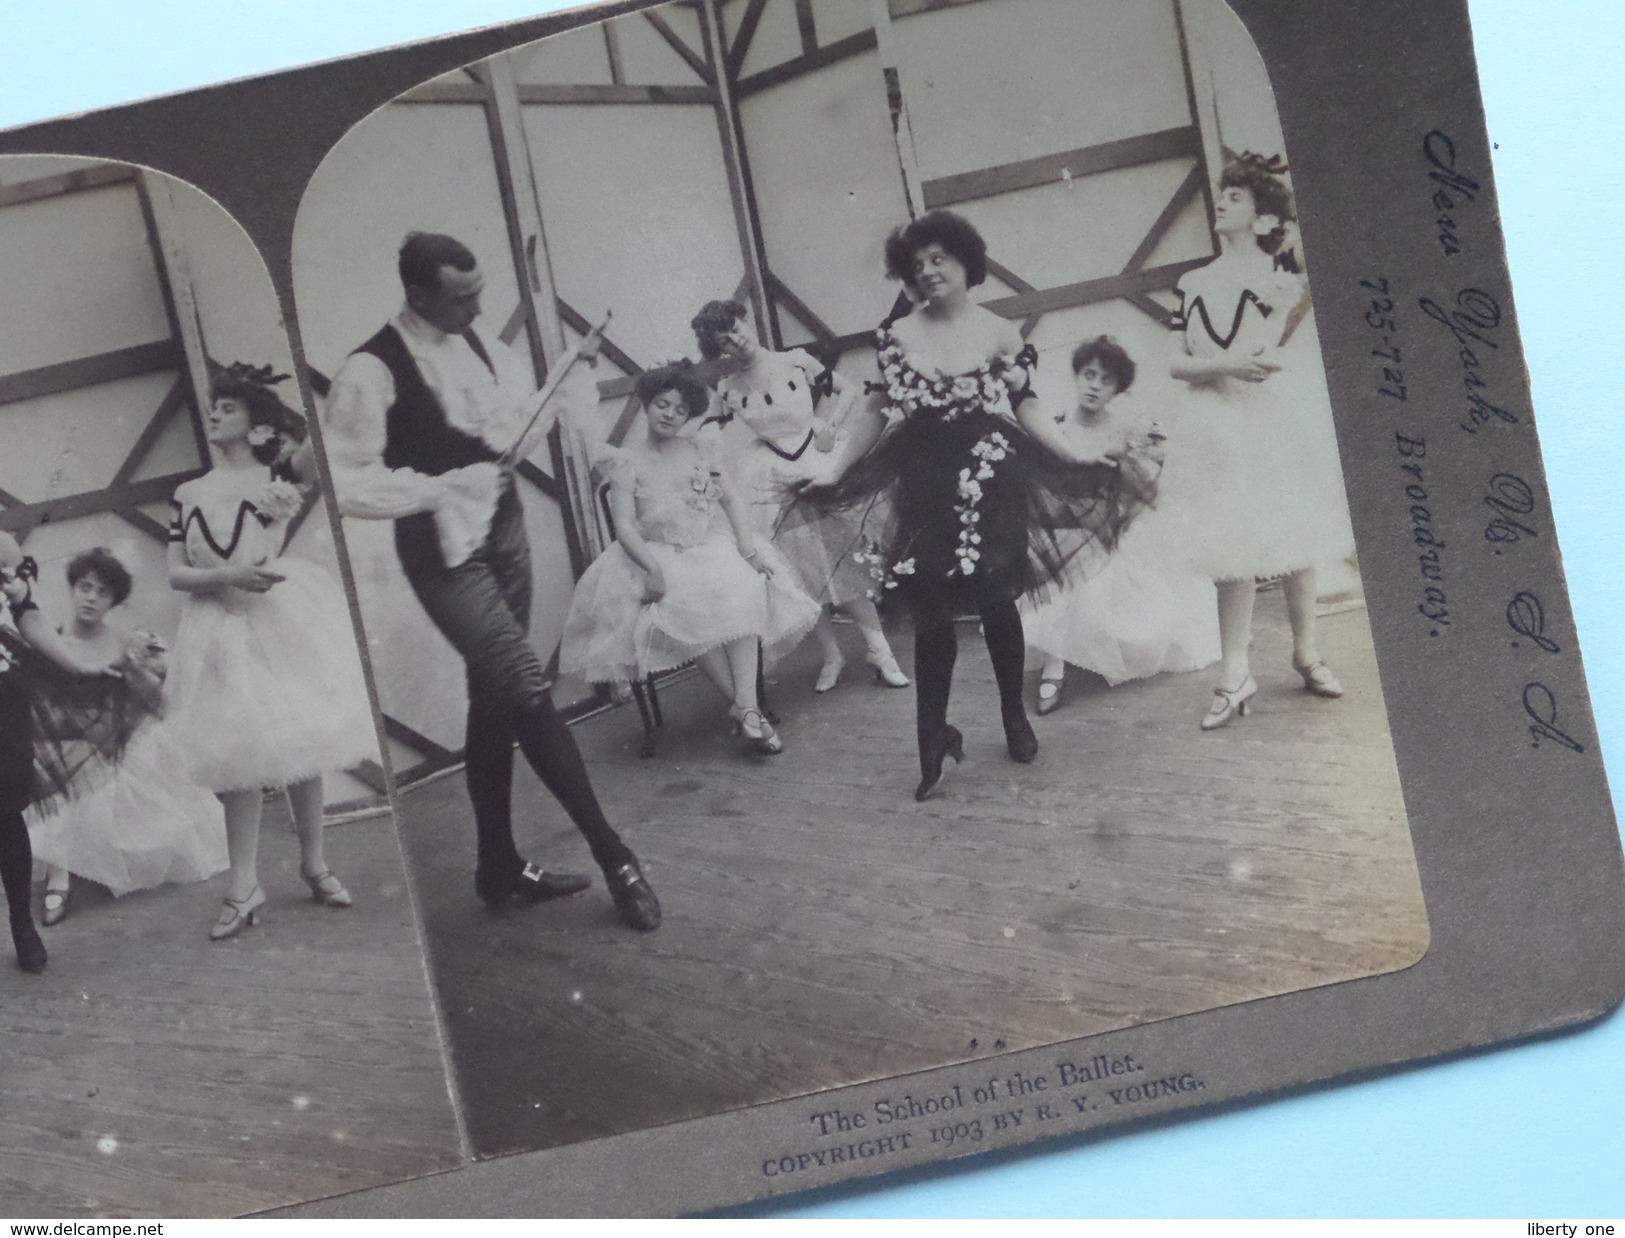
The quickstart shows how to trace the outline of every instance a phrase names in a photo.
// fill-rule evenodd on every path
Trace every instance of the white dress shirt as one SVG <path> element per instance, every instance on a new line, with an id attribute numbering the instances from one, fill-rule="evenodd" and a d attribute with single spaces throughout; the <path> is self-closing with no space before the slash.
<path id="1" fill-rule="evenodd" d="M 322 415 L 325 443 L 340 509 L 347 516 L 370 519 L 396 519 L 423 512 L 434 512 L 446 563 L 453 568 L 471 556 L 485 540 L 505 481 L 499 464 L 477 463 L 434 476 L 384 465 L 388 411 L 397 399 L 394 378 L 384 363 L 370 353 L 353 353 L 334 378 Z M 488 367 L 463 337 L 443 332 L 406 306 L 391 321 L 452 426 L 480 440 L 500 455 L 511 448 L 536 410 L 537 392 L 529 364 L 502 342 L 473 327 L 492 362 Z M 599 397 L 590 366 L 577 363 L 555 391 L 515 456 L 522 458 L 541 443 L 561 415 L 589 425 Z"/>

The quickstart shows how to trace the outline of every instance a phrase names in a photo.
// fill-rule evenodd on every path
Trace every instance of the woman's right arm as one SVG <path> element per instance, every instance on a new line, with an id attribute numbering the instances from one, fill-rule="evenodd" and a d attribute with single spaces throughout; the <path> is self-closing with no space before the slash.
<path id="1" fill-rule="evenodd" d="M 646 573 L 645 601 L 656 601 L 665 593 L 665 583 L 661 569 L 650 553 L 647 544 L 638 527 L 635 490 L 636 482 L 634 473 L 628 462 L 623 461 L 618 467 L 618 471 L 612 482 L 609 499 L 616 530 L 616 541 L 631 560 Z"/>
<path id="2" fill-rule="evenodd" d="M 1170 336 L 1170 357 L 1169 372 L 1173 378 L 1189 383 L 1210 383 L 1220 378 L 1231 377 L 1250 382 L 1261 382 L 1280 370 L 1279 364 L 1256 357 L 1222 355 L 1209 358 L 1194 357 L 1188 350 L 1183 332 L 1175 330 Z"/>
<path id="3" fill-rule="evenodd" d="M 169 581 L 172 588 L 182 592 L 196 594 L 216 593 L 228 588 L 236 588 L 253 593 L 263 593 L 286 577 L 263 567 L 252 565 L 226 565 L 214 568 L 193 567 L 188 560 L 184 543 L 174 542 L 169 545 L 167 558 Z"/>

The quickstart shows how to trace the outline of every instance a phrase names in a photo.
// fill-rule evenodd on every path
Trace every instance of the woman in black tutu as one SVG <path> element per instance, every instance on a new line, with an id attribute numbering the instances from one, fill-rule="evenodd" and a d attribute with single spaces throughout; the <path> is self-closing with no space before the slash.
<path id="1" fill-rule="evenodd" d="M 913 613 L 920 779 L 915 799 L 926 799 L 939 783 L 945 758 L 962 759 L 962 735 L 946 721 L 957 647 L 954 618 L 979 615 L 996 678 L 1009 755 L 1020 764 L 1034 760 L 1038 746 L 1021 700 L 1026 646 L 1015 600 L 1057 582 L 1092 542 L 1109 548 L 1144 499 L 1111 463 L 1068 461 L 1040 442 L 1018 419 L 1030 397 L 1036 351 L 1024 343 L 1015 325 L 970 301 L 969 291 L 987 277 L 986 242 L 969 222 L 949 211 L 933 211 L 891 234 L 886 245 L 887 273 L 906 284 L 916 308 L 882 327 L 877 338 L 881 383 L 869 385 L 868 424 L 854 432 L 850 453 L 865 453 L 833 483 L 802 487 L 800 501 L 824 510 L 858 508 L 887 524 L 883 532 L 871 531 L 871 570 L 881 589 L 895 589 Z"/>

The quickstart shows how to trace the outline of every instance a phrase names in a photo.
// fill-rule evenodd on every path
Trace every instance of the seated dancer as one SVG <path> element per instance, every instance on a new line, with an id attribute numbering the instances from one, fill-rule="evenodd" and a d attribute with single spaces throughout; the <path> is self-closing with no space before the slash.
<path id="1" fill-rule="evenodd" d="M 1016 600 L 1059 581 L 1092 542 L 1109 548 L 1143 500 L 1129 479 L 1110 464 L 1069 462 L 1042 443 L 1021 420 L 1033 417 L 1030 372 L 1037 355 L 1011 323 L 969 300 L 969 291 L 987 276 L 986 241 L 960 216 L 939 209 L 892 233 L 886 244 L 887 273 L 901 280 L 917 303 L 911 312 L 882 327 L 877 342 L 882 381 L 870 389 L 864 431 L 854 435 L 852 452 L 866 451 L 837 481 L 802 487 L 801 500 L 818 510 L 851 510 L 888 497 L 889 525 L 876 539 L 875 572 L 908 603 L 914 620 L 918 739 L 921 776 L 915 799 L 924 800 L 938 787 L 946 757 L 962 758 L 962 735 L 946 721 L 957 645 L 953 619 L 962 614 L 979 615 L 999 691 L 1008 755 L 1020 764 L 1033 761 L 1039 748 L 1022 703 L 1025 643 Z"/>
<path id="2" fill-rule="evenodd" d="M 799 588 L 789 566 L 770 540 L 758 534 L 727 477 L 707 451 L 683 433 L 688 420 L 707 411 L 710 394 L 685 360 L 643 372 L 635 382 L 649 428 L 646 445 L 623 450 L 611 467 L 611 504 L 617 540 L 593 562 L 576 587 L 561 646 L 560 669 L 596 683 L 629 682 L 694 661 L 730 701 L 729 714 L 737 731 L 763 754 L 779 754 L 784 744 L 762 713 L 757 695 L 759 649 L 769 663 L 796 644 L 818 621 L 820 607 Z"/>
<path id="3" fill-rule="evenodd" d="M 376 753 L 376 740 L 351 617 L 343 595 L 320 565 L 282 554 L 291 521 L 306 497 L 299 482 L 314 482 L 314 462 L 308 441 L 287 459 L 287 441 L 304 439 L 305 423 L 271 388 L 288 377 L 236 363 L 216 376 L 205 430 L 216 461 L 209 473 L 179 486 L 173 494 L 169 554 L 169 585 L 185 595 L 166 690 L 167 712 L 190 779 L 218 794 L 223 806 L 230 876 L 223 909 L 209 935 L 215 941 L 231 938 L 259 922 L 266 899 L 256 868 L 265 787 L 284 787 L 293 810 L 301 855 L 301 874 L 316 901 L 334 909 L 350 907 L 353 896 L 330 870 L 325 859 L 322 772 L 354 765 Z"/>
<path id="4" fill-rule="evenodd" d="M 853 553 L 861 550 L 861 520 L 854 512 L 821 512 L 791 505 L 793 484 L 826 479 L 846 436 L 842 425 L 859 392 L 847 380 L 800 349 L 778 352 L 762 347 L 747 326 L 745 306 L 733 301 L 707 303 L 691 322 L 703 357 L 722 361 L 728 369 L 718 385 L 727 418 L 743 425 L 743 446 L 731 462 L 748 519 L 760 540 L 771 540 L 791 566 L 802 589 L 824 605 L 841 607 L 860 629 L 867 648 L 865 658 L 879 683 L 904 689 L 910 682 L 897 664 L 870 594 L 873 582 Z M 822 610 L 813 632 L 824 656 L 814 691 L 825 692 L 835 688 L 846 661 L 827 610 Z"/>
<path id="5" fill-rule="evenodd" d="M 477 835 L 476 894 L 490 906 L 537 902 L 576 893 L 591 884 L 586 876 L 548 871 L 521 858 L 513 839 L 510 809 L 514 743 L 587 840 L 624 924 L 643 932 L 660 924 L 661 907 L 636 858 L 604 817 L 573 737 L 551 702 L 552 679 L 528 638 L 531 586 L 529 550 L 519 496 L 503 458 L 521 458 L 543 440 L 569 399 L 597 402 L 588 367 L 596 363 L 597 335 L 588 336 L 572 378 L 578 390 L 559 391 L 532 423 L 536 394 L 526 363 L 475 326 L 484 281 L 472 251 L 450 236 L 412 232 L 401 245 L 398 267 L 406 302 L 395 317 L 351 355 L 335 378 L 325 412 L 326 441 L 341 509 L 348 516 L 395 520 L 395 546 L 407 581 L 427 614 L 467 663 L 469 703 L 464 765 Z"/>
<path id="6" fill-rule="evenodd" d="M 227 868 L 226 836 L 220 800 L 185 777 L 186 757 L 160 715 L 168 649 L 154 633 L 138 630 L 125 635 L 106 622 L 109 612 L 125 604 L 134 584 L 129 570 L 110 550 L 99 546 L 71 558 L 66 571 L 73 598 L 73 621 L 58 631 L 62 641 L 75 650 L 83 663 L 108 670 L 124 678 L 141 709 L 121 758 L 113 766 L 82 769 L 66 793 L 36 804 L 28 816 L 34 856 L 47 865 L 43 923 L 51 927 L 67 917 L 71 874 L 100 883 L 117 896 L 169 882 L 192 882 L 205 879 Z"/>
<path id="7" fill-rule="evenodd" d="M 1187 570 L 1174 544 L 1164 498 L 1155 508 L 1142 513 L 1101 567 L 1085 581 L 1070 583 L 1041 602 L 1023 599 L 1022 620 L 1028 644 L 1046 654 L 1037 701 L 1038 714 L 1048 714 L 1059 706 L 1067 663 L 1094 671 L 1112 685 L 1165 672 L 1185 672 L 1209 665 L 1220 657 L 1212 582 Z M 1136 363 L 1112 337 L 1102 336 L 1080 343 L 1071 357 L 1076 399 L 1073 408 L 1054 416 L 1055 430 L 1045 437 L 1051 447 L 1073 460 L 1111 463 L 1134 477 L 1141 490 L 1153 487 L 1167 449 L 1160 427 L 1115 398 L 1132 387 Z"/>
<path id="8" fill-rule="evenodd" d="M 77 653 L 50 630 L 31 594 L 38 569 L 11 534 L 0 530 L 0 592 L 7 622 L 0 622 L 0 886 L 4 891 L 16 959 L 21 970 L 37 974 L 45 969 L 49 957 L 33 921 L 30 904 L 33 858 L 24 812 L 39 795 L 61 792 L 84 762 L 115 759 L 128 735 L 119 727 L 126 712 L 116 707 L 126 685 L 78 661 Z M 42 734 L 42 727 L 65 715 L 71 725 L 83 711 L 102 725 L 83 728 L 69 726 L 61 736 Z"/>

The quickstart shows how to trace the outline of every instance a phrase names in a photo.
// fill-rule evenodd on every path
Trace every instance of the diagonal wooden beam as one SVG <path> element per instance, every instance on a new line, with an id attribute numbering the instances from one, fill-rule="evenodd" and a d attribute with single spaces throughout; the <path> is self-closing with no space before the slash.
<path id="1" fill-rule="evenodd" d="M 847 37 L 779 65 L 774 66 L 737 81 L 737 96 L 742 99 L 773 86 L 785 83 L 877 48 L 878 40 L 874 30 L 867 30 Z"/>
<path id="2" fill-rule="evenodd" d="M 525 304 L 521 299 L 498 334 L 498 338 L 506 345 L 512 345 L 526 325 L 527 313 Z"/>
<path id="3" fill-rule="evenodd" d="M 643 367 L 639 365 L 627 354 L 606 337 L 601 340 L 601 353 L 624 371 L 634 375 L 642 372 Z M 578 334 L 585 335 L 592 330 L 592 324 L 579 311 L 559 297 L 557 301 L 559 315 L 562 321 Z"/>
<path id="4" fill-rule="evenodd" d="M 1201 193 L 1205 180 L 1203 164 L 1198 160 L 1187 174 L 1127 262 L 1124 269 L 1130 271 L 1141 269 L 1184 211 Z"/>
<path id="5" fill-rule="evenodd" d="M 990 272 L 1018 293 L 1032 293 L 1037 291 L 1036 287 L 1023 279 L 1008 268 L 988 257 L 987 265 Z M 1034 314 L 1025 318 L 1020 328 L 1020 333 L 1023 339 L 1028 339 L 1043 315 Z"/>
<path id="6" fill-rule="evenodd" d="M 9 506 L 0 512 L 0 529 L 12 530 L 109 512 L 119 512 L 150 503 L 168 501 L 176 487 L 203 474 L 204 469 L 194 469 L 131 483 L 127 485 Z"/>
<path id="7" fill-rule="evenodd" d="M 768 0 L 748 0 L 732 45 L 727 51 L 725 62 L 727 75 L 737 82 Z"/>
<path id="8" fill-rule="evenodd" d="M 1132 294 L 1172 288 L 1184 273 L 1207 264 L 1212 258 L 1204 257 L 1100 278 L 981 303 L 984 307 L 1007 318 L 1022 317 L 1127 297 Z"/>
<path id="9" fill-rule="evenodd" d="M 179 370 L 186 364 L 180 345 L 172 339 L 130 347 L 18 372 L 0 377 L 0 405 L 36 398 L 167 370 Z"/>
<path id="10" fill-rule="evenodd" d="M 612 83 L 618 85 L 625 83 L 625 74 L 618 29 L 614 17 L 600 22 Z"/>
<path id="11" fill-rule="evenodd" d="M 127 483 L 133 476 L 176 414 L 186 405 L 188 380 L 183 377 L 177 379 L 114 474 L 109 485 L 118 486 Z"/>
<path id="12" fill-rule="evenodd" d="M 925 204 L 930 209 L 1062 181 L 1172 159 L 1201 157 L 1201 136 L 1193 124 L 1164 130 L 927 181 L 924 186 Z"/>
<path id="13" fill-rule="evenodd" d="M 436 743 L 393 716 L 385 714 L 383 719 L 385 734 L 390 740 L 399 743 L 432 760 L 449 760 L 455 756 L 451 751 Z"/>
<path id="14" fill-rule="evenodd" d="M 705 58 L 693 50 L 681 36 L 653 9 L 646 9 L 641 12 L 644 18 L 685 62 L 697 74 L 709 85 L 716 86 L 716 78 Z"/>
<path id="15" fill-rule="evenodd" d="M 889 0 L 891 16 L 898 18 L 912 16 L 957 7 L 968 4 L 982 2 L 982 0 Z"/>
<path id="16" fill-rule="evenodd" d="M 783 303 L 800 323 L 817 337 L 822 345 L 837 338 L 835 331 L 820 317 L 773 272 L 767 270 L 765 274 L 768 287 L 775 299 Z"/>
<path id="17" fill-rule="evenodd" d="M 811 56 L 819 50 L 815 18 L 811 0 L 795 0 L 795 9 L 803 56 Z"/>
<path id="18" fill-rule="evenodd" d="M 1141 311 L 1164 327 L 1172 327 L 1175 317 L 1174 312 L 1161 305 L 1148 295 L 1143 293 L 1131 293 L 1123 298 L 1128 304 Z"/>

